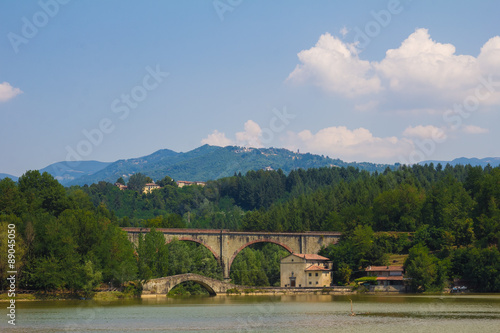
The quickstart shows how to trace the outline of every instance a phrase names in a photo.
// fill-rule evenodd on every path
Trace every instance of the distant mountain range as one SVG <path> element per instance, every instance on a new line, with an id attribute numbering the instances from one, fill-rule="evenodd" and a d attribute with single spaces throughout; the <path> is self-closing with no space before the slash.
<path id="1" fill-rule="evenodd" d="M 480 159 L 476 158 L 470 158 L 460 157 L 462 158 L 457 158 L 451 161 L 446 161 L 430 160 L 421 162 L 418 164 L 423 165 L 432 163 L 436 166 L 439 162 L 443 166 L 450 164 L 451 166 L 460 165 L 468 165 L 486 167 L 489 163 L 492 167 L 496 167 L 500 165 L 500 157 L 489 157 Z"/>
<path id="2" fill-rule="evenodd" d="M 212 180 L 233 175 L 238 172 L 245 173 L 250 170 L 269 169 L 281 169 L 286 173 L 298 168 L 331 167 L 344 167 L 351 166 L 370 171 L 382 171 L 389 165 L 369 163 L 347 163 L 343 161 L 309 153 L 303 154 L 285 149 L 275 148 L 245 148 L 233 146 L 221 147 L 205 145 L 187 152 L 180 153 L 167 149 L 163 149 L 144 157 L 123 160 L 119 160 L 92 174 L 83 176 L 70 181 L 63 181 L 63 185 L 79 185 L 90 184 L 102 181 L 114 182 L 120 177 L 127 179 L 130 175 L 140 172 L 156 180 L 162 179 L 167 175 L 176 180 L 203 181 Z"/>
<path id="3" fill-rule="evenodd" d="M 349 163 L 341 160 L 308 153 L 303 154 L 280 148 L 246 148 L 233 146 L 221 147 L 205 145 L 187 152 L 177 152 L 167 149 L 163 149 L 146 156 L 108 163 L 96 161 L 62 162 L 54 163 L 39 171 L 51 173 L 63 186 L 92 184 L 100 181 L 115 182 L 120 176 L 127 180 L 132 174 L 140 172 L 158 181 L 168 175 L 176 180 L 203 181 L 212 180 L 233 175 L 239 172 L 243 174 L 250 170 L 257 170 L 261 169 L 274 170 L 281 169 L 286 173 L 299 168 L 303 169 L 325 167 L 346 167 L 350 166 L 371 172 L 376 171 L 382 172 L 388 167 L 396 169 L 397 165 L 379 164 L 366 162 L 360 163 L 355 162 Z M 452 165 L 467 164 L 485 166 L 489 164 L 493 166 L 500 166 L 500 158 L 458 158 L 451 161 L 425 161 L 418 164 L 441 163 L 444 167 L 448 163 Z M 7 177 L 17 181 L 17 177 L 6 174 L 0 174 L 0 179 Z"/>
<path id="4" fill-rule="evenodd" d="M 49 173 L 62 184 L 66 184 L 71 182 L 84 176 L 88 176 L 94 174 L 99 171 L 105 168 L 111 164 L 110 162 L 88 161 L 78 161 L 74 162 L 60 162 L 54 163 L 40 170 L 41 173 L 45 172 Z"/>
<path id="5" fill-rule="evenodd" d="M 63 185 L 68 183 L 83 176 L 93 174 L 103 169 L 112 163 L 108 162 L 89 161 L 79 161 L 75 162 L 60 162 L 54 163 L 44 168 L 39 170 L 40 173 L 47 172 L 49 173 Z M 10 178 L 15 181 L 17 181 L 18 177 L 4 173 L 0 173 L 0 179 L 6 178 Z"/>
<path id="6" fill-rule="evenodd" d="M 17 181 L 18 179 L 18 177 L 8 174 L 4 173 L 0 173 L 0 180 L 4 178 L 10 178 L 14 181 Z"/>

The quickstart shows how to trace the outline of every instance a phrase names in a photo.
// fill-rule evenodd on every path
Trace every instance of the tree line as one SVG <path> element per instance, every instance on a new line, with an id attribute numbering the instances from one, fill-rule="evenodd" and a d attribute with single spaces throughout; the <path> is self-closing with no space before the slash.
<path id="1" fill-rule="evenodd" d="M 500 270 L 498 245 L 500 237 L 500 168 L 440 165 L 401 166 L 397 169 L 371 173 L 353 168 L 325 168 L 291 171 L 287 176 L 281 171 L 253 171 L 207 182 L 206 186 L 187 186 L 179 189 L 169 176 L 157 181 L 163 188 L 144 194 L 140 185 L 133 185 L 130 190 L 121 190 L 113 184 L 102 182 L 88 186 L 64 188 L 48 174 L 30 170 L 15 183 L 9 179 L 0 180 L 0 232 L 5 233 L 8 224 L 16 224 L 16 243 L 21 270 L 20 279 L 22 286 L 29 289 L 50 290 L 61 288 L 73 290 L 90 290 L 100 282 L 118 284 L 136 278 L 141 279 L 175 272 L 173 259 L 163 267 L 165 260 L 151 261 L 147 258 L 161 255 L 157 252 L 152 253 L 145 240 L 140 250 L 132 247 L 119 227 L 124 226 L 190 228 L 218 228 L 249 231 L 341 231 L 343 236 L 339 244 L 325 249 L 322 253 L 334 260 L 334 278 L 336 283 L 346 283 L 360 275 L 366 265 L 387 264 L 388 254 L 407 254 L 406 270 L 412 277 L 413 288 L 420 291 L 440 289 L 453 279 L 462 279 L 479 291 L 500 291 Z M 233 265 L 242 265 L 241 272 L 258 270 L 265 273 L 267 281 L 261 273 L 246 277 L 235 269 L 233 278 L 249 284 L 276 283 L 273 265 L 264 264 L 261 255 L 267 248 L 246 249 Z M 173 248 L 164 254 L 167 259 L 169 253 L 190 253 L 189 247 L 178 252 Z M 1 259 L 0 272 L 5 275 L 6 260 Z M 140 175 L 129 180 L 144 182 L 144 176 Z M 204 267 L 200 260 L 188 267 Z M 217 276 L 211 265 L 206 274 Z M 0 245 L 5 246 L 6 237 L 1 236 Z"/>

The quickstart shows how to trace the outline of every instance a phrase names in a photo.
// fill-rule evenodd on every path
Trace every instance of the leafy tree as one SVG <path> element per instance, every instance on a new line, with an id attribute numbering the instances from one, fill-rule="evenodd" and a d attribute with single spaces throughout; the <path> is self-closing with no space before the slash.
<path id="1" fill-rule="evenodd" d="M 410 249 L 408 258 L 405 260 L 404 267 L 406 275 L 409 279 L 411 287 L 414 291 L 421 292 L 432 290 L 438 290 L 442 289 L 443 285 L 447 278 L 447 269 L 449 265 L 447 264 L 440 263 L 438 259 L 431 254 L 429 252 L 428 248 L 419 243 Z"/>
<path id="2" fill-rule="evenodd" d="M 70 208 L 70 203 L 66 195 L 64 187 L 56 180 L 52 176 L 46 172 L 42 174 L 37 170 L 33 171 L 28 171 L 18 179 L 19 189 L 23 194 L 27 202 L 29 207 L 32 212 L 38 209 L 42 209 L 47 212 L 56 216 L 66 209 Z"/>
<path id="3" fill-rule="evenodd" d="M 269 243 L 262 243 L 244 248 L 236 257 L 231 267 L 230 277 L 233 283 L 238 284 L 252 286 L 280 286 L 280 267 L 281 259 L 289 255 L 288 251 L 284 250 L 281 246 Z"/>
<path id="4" fill-rule="evenodd" d="M 466 281 L 473 290 L 481 292 L 497 292 L 500 288 L 500 251 L 495 247 L 479 249 L 479 248 L 468 247 L 457 249 L 452 255 L 452 259 L 451 268 L 453 275 Z"/>
<path id="5" fill-rule="evenodd" d="M 348 264 L 344 262 L 339 265 L 338 269 L 334 272 L 333 277 L 333 282 L 338 285 L 348 285 L 350 281 L 352 270 Z"/>
<path id="6" fill-rule="evenodd" d="M 164 178 L 158 181 L 157 182 L 158 185 L 162 187 L 169 186 L 177 186 L 176 182 L 170 177 L 169 176 L 165 176 Z"/>
<path id="7" fill-rule="evenodd" d="M 142 193 L 144 186 L 148 183 L 153 181 L 150 178 L 145 175 L 141 173 L 137 173 L 130 176 L 130 177 L 127 185 L 128 189 L 141 193 Z"/>

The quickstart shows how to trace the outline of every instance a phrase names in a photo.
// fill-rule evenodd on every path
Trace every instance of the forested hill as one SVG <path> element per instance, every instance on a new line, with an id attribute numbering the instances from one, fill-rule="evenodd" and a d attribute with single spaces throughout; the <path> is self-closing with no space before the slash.
<path id="1" fill-rule="evenodd" d="M 126 180 L 130 175 L 140 172 L 154 179 L 160 179 L 167 175 L 176 180 L 203 181 L 212 180 L 233 175 L 235 173 L 245 173 L 250 170 L 257 170 L 265 168 L 270 168 L 276 170 L 280 169 L 287 173 L 298 168 L 302 169 L 324 167 L 345 167 L 350 166 L 369 171 L 383 171 L 388 165 L 369 163 L 349 163 L 336 159 L 308 153 L 302 154 L 285 149 L 271 148 L 245 148 L 233 146 L 221 147 L 205 145 L 184 153 L 179 153 L 166 149 L 160 150 L 150 155 L 138 158 L 117 161 L 91 175 L 86 175 L 68 182 L 62 182 L 63 185 L 80 185 L 96 183 L 100 181 L 115 182 L 120 176 Z"/>

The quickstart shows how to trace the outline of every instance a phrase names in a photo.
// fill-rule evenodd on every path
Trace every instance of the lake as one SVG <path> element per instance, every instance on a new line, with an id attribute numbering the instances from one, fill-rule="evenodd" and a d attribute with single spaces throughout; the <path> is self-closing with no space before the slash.
<path id="1" fill-rule="evenodd" d="M 16 327 L 7 324 L 7 319 L 4 315 L 0 324 L 0 331 L 17 332 L 309 332 L 385 332 L 500 332 L 500 295 L 464 295 L 429 296 L 425 295 L 358 295 L 228 296 L 176 298 L 159 297 L 107 302 L 85 301 L 39 301 L 17 302 Z M 351 309 L 350 299 L 352 299 L 355 316 L 350 316 Z M 0 303 L 5 312 L 6 303 Z"/>

